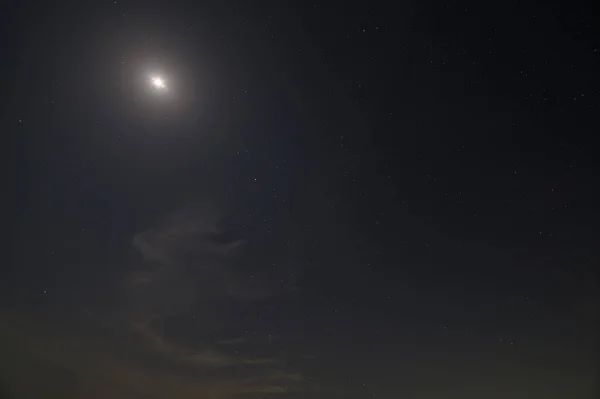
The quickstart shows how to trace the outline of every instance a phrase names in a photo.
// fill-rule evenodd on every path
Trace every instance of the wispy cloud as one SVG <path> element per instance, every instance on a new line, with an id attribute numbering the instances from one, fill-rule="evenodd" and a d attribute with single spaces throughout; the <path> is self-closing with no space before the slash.
<path id="1" fill-rule="evenodd" d="M 71 325 L 64 329 L 40 321 L 40 316 L 22 313 L 18 319 L 37 320 L 24 323 L 15 322 L 15 318 L 3 314 L 0 335 L 4 354 L 11 354 L 0 359 L 0 370 L 7 379 L 9 391 L 15 397 L 26 399 L 59 397 L 63 399 L 96 398 L 153 398 L 176 397 L 182 399 L 210 398 L 221 399 L 256 393 L 285 393 L 296 389 L 298 377 L 291 373 L 287 377 L 284 371 L 268 369 L 233 371 L 232 365 L 218 354 L 206 353 L 190 356 L 190 364 L 182 358 L 177 362 L 170 352 L 166 360 L 160 355 L 156 356 L 145 350 L 133 340 L 135 336 L 121 335 L 116 343 L 106 334 L 98 335 L 88 332 L 83 334 Z"/>
<path id="2" fill-rule="evenodd" d="M 51 397 L 50 391 L 62 398 L 153 398 L 176 397 L 181 399 L 202 398 L 225 399 L 240 395 L 265 394 L 281 394 L 298 390 L 303 382 L 301 374 L 288 370 L 287 362 L 274 356 L 273 341 L 267 350 L 261 351 L 261 346 L 268 343 L 252 343 L 252 352 L 239 353 L 236 349 L 250 344 L 245 337 L 232 338 L 230 333 L 219 336 L 236 318 L 221 311 L 232 300 L 242 303 L 276 297 L 289 291 L 258 277 L 248 284 L 247 275 L 239 265 L 245 241 L 219 225 L 219 213 L 216 207 L 203 204 L 182 208 L 167 215 L 151 227 L 132 237 L 132 247 L 140 254 L 142 262 L 131 267 L 120 284 L 121 294 L 116 314 L 95 317 L 71 317 L 66 324 L 45 323 L 38 317 L 30 317 L 31 325 L 14 324 L 12 320 L 0 320 L 4 342 L 18 341 L 11 349 L 20 360 L 15 368 L 5 359 L 0 364 L 11 378 L 11 389 L 23 398 L 40 398 Z M 26 382 L 30 379 L 40 380 L 41 376 L 29 377 L 32 373 L 55 375 L 45 388 L 36 389 Z"/>
<path id="3" fill-rule="evenodd" d="M 248 341 L 246 338 L 242 337 L 237 337 L 239 338 L 235 338 L 223 339 L 218 341 L 218 344 L 223 345 L 235 345 L 242 344 L 248 342 Z"/>

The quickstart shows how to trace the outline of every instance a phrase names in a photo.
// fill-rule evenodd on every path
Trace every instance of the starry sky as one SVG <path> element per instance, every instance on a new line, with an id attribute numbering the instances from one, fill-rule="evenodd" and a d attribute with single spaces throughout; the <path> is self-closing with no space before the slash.
<path id="1" fill-rule="evenodd" d="M 4 5 L 0 26 L 3 51 L 0 118 L 4 157 L 4 244 L 0 274 L 0 398 L 70 399 L 395 398 L 586 399 L 597 395 L 598 252 L 600 213 L 596 204 L 599 171 L 595 145 L 599 124 L 600 29 L 586 4 L 526 1 L 470 2 L 411 1 L 397 2 L 204 1 L 104 0 L 42 2 L 22 0 Z M 160 76 L 166 87 L 152 87 L 151 76 Z"/>

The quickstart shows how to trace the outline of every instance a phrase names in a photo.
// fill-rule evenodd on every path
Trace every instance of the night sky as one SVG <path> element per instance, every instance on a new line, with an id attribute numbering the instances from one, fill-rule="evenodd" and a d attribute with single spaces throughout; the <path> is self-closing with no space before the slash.
<path id="1" fill-rule="evenodd" d="M 87 0 L 83 1 L 11 1 L 1 10 L 0 126 L 4 166 L 2 262 L 0 266 L 0 399 L 159 399 L 303 398 L 466 399 L 593 399 L 598 392 L 598 275 L 600 231 L 598 140 L 600 100 L 600 28 L 590 7 L 573 2 L 485 1 L 348 2 Z"/>

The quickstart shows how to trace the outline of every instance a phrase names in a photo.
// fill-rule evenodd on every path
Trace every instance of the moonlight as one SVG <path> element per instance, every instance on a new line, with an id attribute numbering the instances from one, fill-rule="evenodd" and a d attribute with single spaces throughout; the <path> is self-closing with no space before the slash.
<path id="1" fill-rule="evenodd" d="M 153 76 L 152 78 L 151 76 L 151 81 L 153 88 L 158 89 L 165 89 L 166 87 L 165 83 L 163 79 L 157 76 Z"/>

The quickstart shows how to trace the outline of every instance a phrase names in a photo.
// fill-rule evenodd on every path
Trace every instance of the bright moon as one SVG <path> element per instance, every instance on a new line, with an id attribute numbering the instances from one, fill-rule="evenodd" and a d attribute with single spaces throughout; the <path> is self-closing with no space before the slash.
<path id="1" fill-rule="evenodd" d="M 155 77 L 157 76 L 151 78 L 153 86 L 158 89 L 164 89 L 166 86 L 163 80 L 159 77 Z"/>

